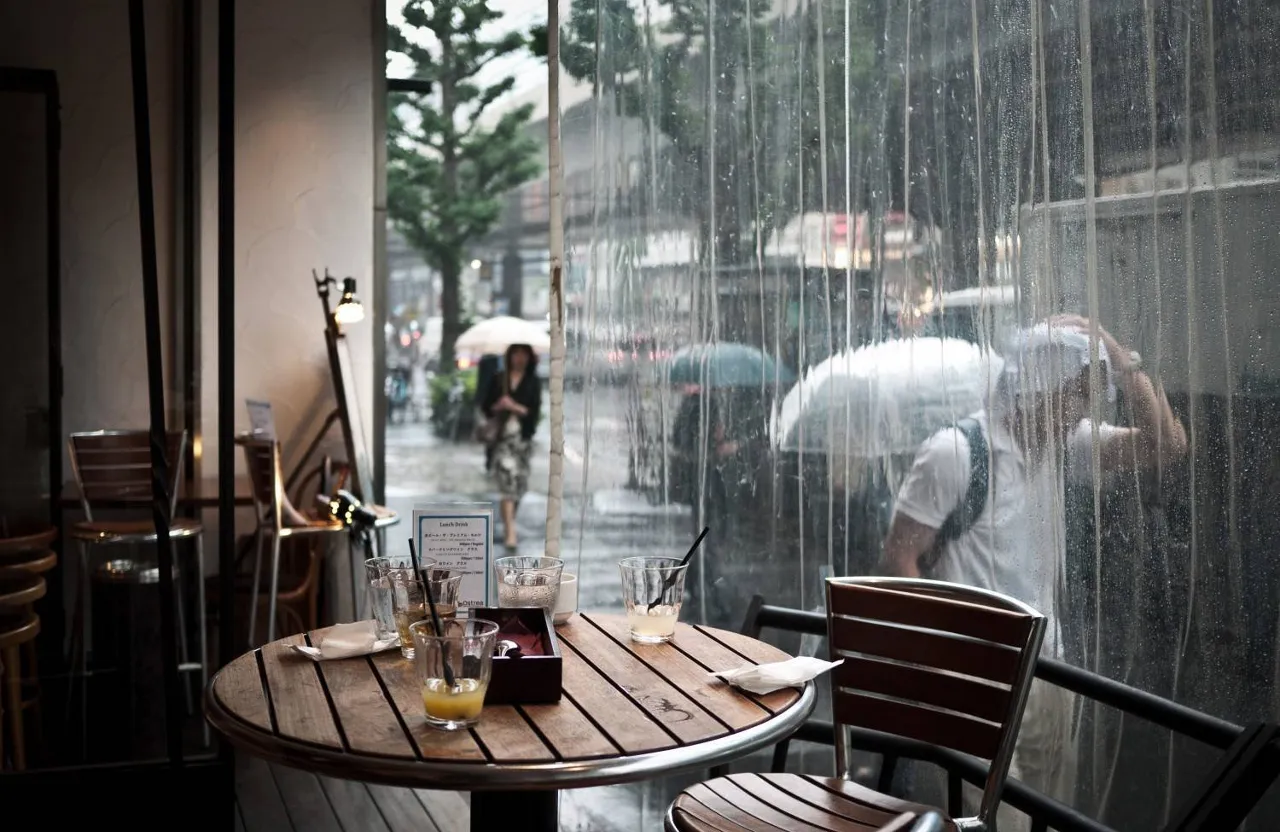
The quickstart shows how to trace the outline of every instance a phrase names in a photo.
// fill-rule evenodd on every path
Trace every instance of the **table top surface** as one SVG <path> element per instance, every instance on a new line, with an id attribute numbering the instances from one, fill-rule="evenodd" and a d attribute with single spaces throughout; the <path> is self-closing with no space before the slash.
<path id="1" fill-rule="evenodd" d="M 478 724 L 467 731 L 443 732 L 425 723 L 416 669 L 394 649 L 369 657 L 317 662 L 291 651 L 290 644 L 319 643 L 324 630 L 280 639 L 237 658 L 216 674 L 206 694 L 206 715 L 213 726 L 243 750 L 272 761 L 344 778 L 404 786 L 470 790 L 554 789 L 619 783 L 724 763 L 790 736 L 811 713 L 814 701 L 813 685 L 764 695 L 744 694 L 710 676 L 710 672 L 789 658 L 785 653 L 756 639 L 725 631 L 681 624 L 672 643 L 648 646 L 631 642 L 623 616 L 591 613 L 578 615 L 556 630 L 563 656 L 563 697 L 557 705 L 486 706 Z"/>

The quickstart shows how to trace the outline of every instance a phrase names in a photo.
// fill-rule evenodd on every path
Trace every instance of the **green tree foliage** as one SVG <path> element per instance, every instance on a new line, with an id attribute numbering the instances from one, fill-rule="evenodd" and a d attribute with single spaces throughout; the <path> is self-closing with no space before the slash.
<path id="1" fill-rule="evenodd" d="M 500 219 L 503 194 L 538 175 L 537 145 L 524 131 L 533 107 L 510 108 L 490 126 L 481 125 L 483 114 L 515 84 L 511 75 L 489 84 L 482 81 L 482 70 L 494 60 L 529 49 L 529 39 L 522 33 L 491 34 L 500 15 L 483 0 L 408 0 L 403 7 L 404 25 L 389 30 L 388 52 L 405 55 L 414 62 L 414 77 L 431 82 L 431 93 L 395 93 L 390 102 L 388 148 L 388 212 L 396 228 L 441 276 L 442 335 L 440 361 L 442 369 L 454 367 L 454 344 L 461 330 L 459 281 L 469 244 L 489 232 Z"/>

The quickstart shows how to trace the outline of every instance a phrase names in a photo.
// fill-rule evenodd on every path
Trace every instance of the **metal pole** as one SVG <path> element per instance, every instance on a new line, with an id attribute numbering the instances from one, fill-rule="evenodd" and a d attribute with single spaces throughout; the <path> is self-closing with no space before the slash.
<path id="1" fill-rule="evenodd" d="M 219 578 L 220 591 L 219 630 L 220 664 L 225 666 L 236 656 L 233 648 L 235 543 L 234 385 L 235 377 L 234 327 L 235 321 L 235 227 L 235 146 L 234 110 L 235 98 L 235 0 L 220 0 L 217 37 L 218 71 L 217 113 L 218 153 L 217 178 L 217 332 L 218 390 Z"/>
<path id="2" fill-rule="evenodd" d="M 161 622 L 161 647 L 164 670 L 166 741 L 170 762 L 176 766 L 182 764 L 182 709 L 180 698 L 175 621 L 172 542 L 170 538 L 171 506 L 168 475 L 170 460 L 166 459 L 167 439 L 155 222 L 144 11 L 142 0 L 129 0 L 130 43 L 135 140 L 149 399 L 153 521 L 157 536 Z"/>

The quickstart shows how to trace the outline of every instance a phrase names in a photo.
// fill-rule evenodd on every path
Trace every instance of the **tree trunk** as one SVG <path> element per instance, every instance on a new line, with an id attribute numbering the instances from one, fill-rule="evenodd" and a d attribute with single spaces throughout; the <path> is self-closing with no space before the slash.
<path id="1" fill-rule="evenodd" d="M 440 262 L 441 282 L 441 310 L 442 320 L 440 355 L 440 372 L 450 372 L 455 366 L 455 342 L 461 333 L 461 318 L 459 280 L 461 271 L 460 259 L 456 257 L 449 257 Z"/>
<path id="2" fill-rule="evenodd" d="M 452 212 L 444 211 L 441 216 L 440 228 L 442 241 L 447 249 L 440 262 L 442 292 L 441 297 L 442 331 L 440 353 L 440 367 L 442 372 L 452 372 L 455 367 L 455 341 L 461 333 L 460 281 L 462 250 Z M 441 113 L 444 123 L 441 145 L 441 198 L 447 204 L 456 204 L 458 191 L 458 139 L 454 124 L 455 112 L 457 108 L 454 72 L 454 54 L 451 31 L 440 32 L 440 65 Z"/>

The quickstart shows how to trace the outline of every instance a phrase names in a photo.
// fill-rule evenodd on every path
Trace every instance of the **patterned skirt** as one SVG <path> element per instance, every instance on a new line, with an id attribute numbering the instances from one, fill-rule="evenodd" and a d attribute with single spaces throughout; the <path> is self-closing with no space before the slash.
<path id="1" fill-rule="evenodd" d="M 510 419 L 505 424 L 495 449 L 493 471 L 502 498 L 519 502 L 527 490 L 530 471 L 531 440 L 524 439 L 521 433 L 518 420 Z"/>

